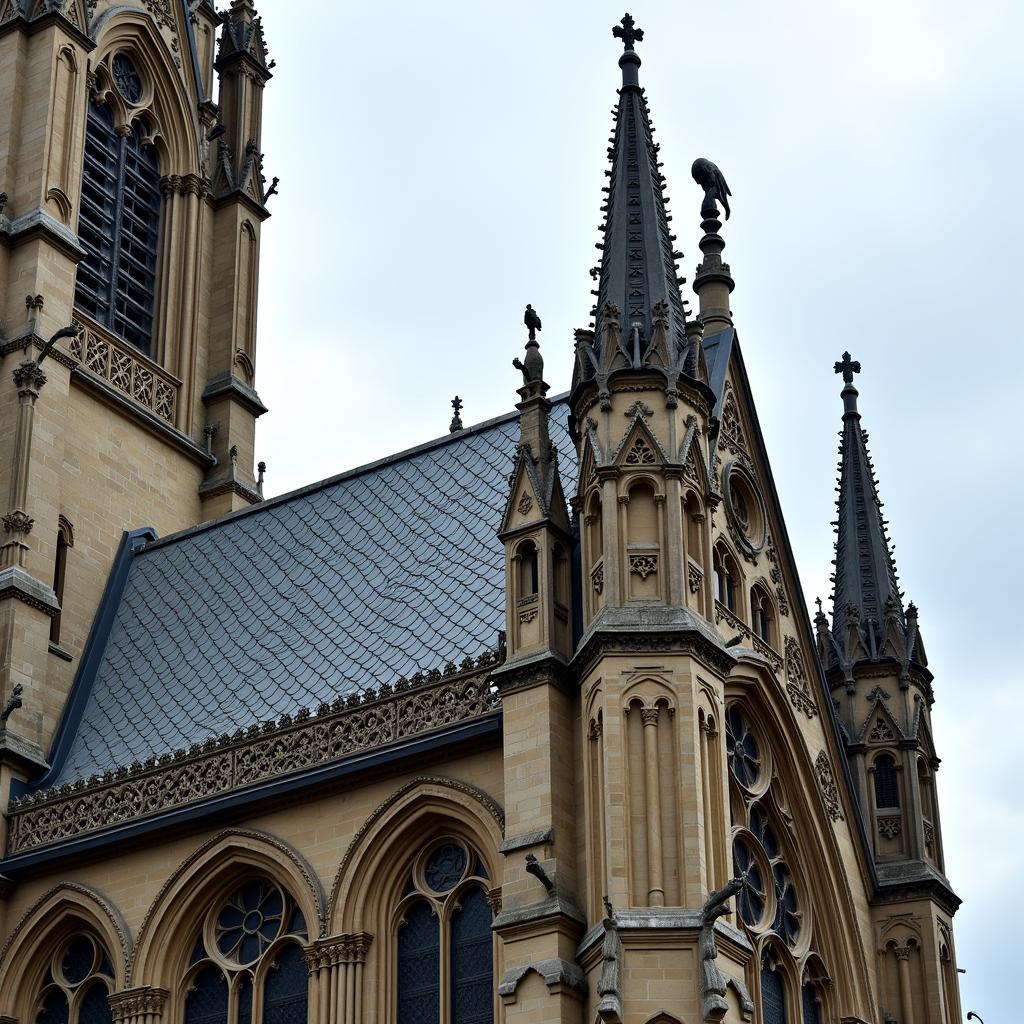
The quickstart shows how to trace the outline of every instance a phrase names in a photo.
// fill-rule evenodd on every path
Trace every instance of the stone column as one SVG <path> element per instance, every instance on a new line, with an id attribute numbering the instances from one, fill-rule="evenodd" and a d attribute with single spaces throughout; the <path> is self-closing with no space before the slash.
<path id="1" fill-rule="evenodd" d="M 648 821 L 647 825 L 648 837 L 647 850 L 648 872 L 648 905 L 654 907 L 664 906 L 665 900 L 663 872 L 662 829 L 662 818 L 658 755 L 658 737 L 657 732 L 659 708 L 642 708 L 641 717 L 643 732 L 646 800 Z"/>
<path id="2" fill-rule="evenodd" d="M 305 957 L 310 973 L 309 1006 L 308 1021 L 312 1024 L 355 1024 L 361 1020 L 363 973 L 372 936 L 364 932 L 333 936 L 316 941 L 307 948 Z"/>
<path id="3" fill-rule="evenodd" d="M 896 946 L 893 951 L 897 959 L 900 991 L 902 1024 L 914 1024 L 914 1010 L 910 968 L 910 959 L 912 948 L 909 944 L 902 946 Z"/>
<path id="4" fill-rule="evenodd" d="M 48 378 L 32 357 L 27 356 L 12 373 L 19 400 L 8 508 L 2 519 L 5 536 L 0 563 L 4 567 L 16 566 L 24 568 L 28 546 L 25 539 L 31 531 L 34 521 L 26 512 L 35 403 Z"/>

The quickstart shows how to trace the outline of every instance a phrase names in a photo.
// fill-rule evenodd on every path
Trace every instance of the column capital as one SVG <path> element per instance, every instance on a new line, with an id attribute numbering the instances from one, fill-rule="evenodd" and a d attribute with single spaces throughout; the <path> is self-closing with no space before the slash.
<path id="1" fill-rule="evenodd" d="M 162 1014 L 169 992 L 163 989 L 145 986 L 111 993 L 109 999 L 113 1022 L 126 1021 L 143 1014 Z"/>
<path id="2" fill-rule="evenodd" d="M 45 373 L 34 359 L 27 358 L 13 370 L 12 377 L 20 397 L 29 397 L 33 399 L 37 398 L 42 388 L 48 380 Z"/>
<path id="3" fill-rule="evenodd" d="M 374 936 L 364 932 L 341 934 L 320 939 L 309 945 L 304 952 L 305 960 L 311 971 L 347 963 L 364 964 Z"/>
<path id="4" fill-rule="evenodd" d="M 893 947 L 894 953 L 898 961 L 908 961 L 910 957 L 912 948 L 909 944 L 906 945 Z"/>

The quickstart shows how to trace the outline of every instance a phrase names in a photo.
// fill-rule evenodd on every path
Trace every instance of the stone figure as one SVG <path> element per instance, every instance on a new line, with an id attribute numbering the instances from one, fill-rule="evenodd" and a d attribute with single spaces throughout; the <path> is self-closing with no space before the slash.
<path id="1" fill-rule="evenodd" d="M 704 189 L 705 199 L 702 209 L 702 215 L 707 215 L 704 210 L 717 201 L 721 203 L 725 213 L 726 221 L 730 216 L 730 208 L 728 198 L 732 194 L 721 171 L 716 164 L 705 158 L 698 158 L 692 165 L 691 172 L 693 179 Z"/>
<path id="2" fill-rule="evenodd" d="M 527 304 L 524 316 L 524 323 L 527 327 L 529 332 L 529 341 L 536 341 L 536 332 L 542 329 L 541 321 L 539 316 L 533 308 L 531 304 Z"/>
<path id="3" fill-rule="evenodd" d="M 714 927 L 717 919 L 731 912 L 728 901 L 742 889 L 743 881 L 739 878 L 733 878 L 720 889 L 712 892 L 702 908 L 699 944 L 701 963 L 701 988 L 704 1022 L 720 1021 L 727 1011 L 728 1005 L 725 999 L 727 980 L 716 964 L 717 950 L 714 934 Z"/>

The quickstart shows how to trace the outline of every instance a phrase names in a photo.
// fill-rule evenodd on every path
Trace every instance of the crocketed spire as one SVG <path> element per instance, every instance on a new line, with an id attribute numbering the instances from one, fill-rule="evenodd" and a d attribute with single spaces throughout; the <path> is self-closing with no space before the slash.
<path id="1" fill-rule="evenodd" d="M 843 375 L 844 385 L 842 392 L 844 409 L 840 451 L 837 531 L 833 597 L 832 650 L 827 662 L 839 661 L 848 666 L 859 660 L 891 656 L 903 661 L 914 659 L 917 639 L 916 611 L 909 614 L 905 611 L 874 472 L 857 404 L 858 392 L 852 381 L 862 367 L 845 352 L 834 371 Z"/>
<path id="2" fill-rule="evenodd" d="M 612 33 L 623 41 L 624 51 L 619 60 L 623 80 L 618 103 L 613 112 L 615 127 L 608 153 L 610 160 L 605 211 L 598 278 L 595 333 L 598 351 L 608 333 L 609 320 L 617 321 L 617 335 L 631 352 L 637 346 L 641 357 L 651 342 L 658 319 L 667 321 L 665 334 L 677 352 L 685 348 L 685 315 L 675 263 L 683 255 L 673 251 L 665 194 L 665 185 L 644 93 L 638 82 L 639 59 L 633 44 L 644 36 L 628 13 Z M 633 332 L 639 326 L 639 339 Z"/>

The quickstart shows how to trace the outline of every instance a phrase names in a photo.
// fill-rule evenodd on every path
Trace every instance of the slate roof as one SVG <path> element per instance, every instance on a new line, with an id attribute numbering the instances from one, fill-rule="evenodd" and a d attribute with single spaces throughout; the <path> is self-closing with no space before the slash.
<path id="1" fill-rule="evenodd" d="M 493 649 L 504 623 L 504 552 L 497 538 L 519 431 L 517 414 L 510 414 L 209 524 L 147 544 L 133 557 L 95 677 L 75 682 L 84 689 L 79 722 L 66 722 L 66 747 L 42 785 L 50 786 L 79 779 L 319 703 Z M 576 453 L 567 432 L 568 406 L 564 396 L 554 401 L 551 429 L 566 493 L 575 493 Z"/>

